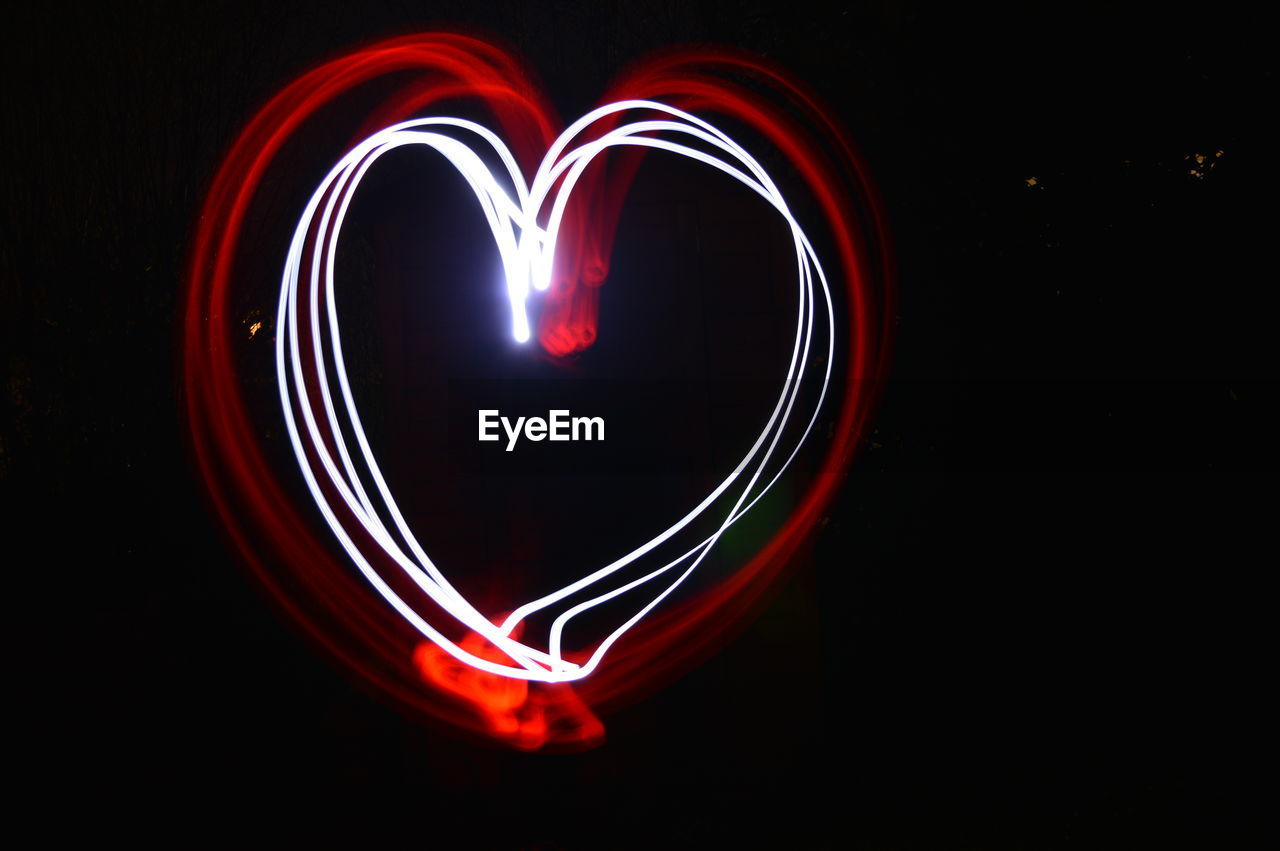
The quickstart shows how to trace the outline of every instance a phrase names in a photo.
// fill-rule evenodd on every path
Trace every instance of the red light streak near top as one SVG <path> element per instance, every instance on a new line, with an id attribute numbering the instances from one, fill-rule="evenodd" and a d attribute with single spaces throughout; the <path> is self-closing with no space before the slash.
<path id="1" fill-rule="evenodd" d="M 656 685 L 702 652 L 765 591 L 820 517 L 852 458 L 886 367 L 891 299 L 888 238 L 878 197 L 852 144 L 811 94 L 782 70 L 729 50 L 678 50 L 635 64 L 607 92 L 601 106 L 559 134 L 553 112 L 517 59 L 486 41 L 450 33 L 426 33 L 383 42 L 330 61 L 288 85 L 249 122 L 214 178 L 194 242 L 186 307 L 183 361 L 193 447 L 215 508 L 239 550 L 278 603 L 339 661 L 405 708 L 524 749 L 589 747 L 604 736 L 591 707 L 619 704 Z M 502 614 L 480 612 L 453 587 L 406 525 L 363 434 L 345 373 L 334 291 L 333 259 L 343 217 L 360 180 L 382 153 L 407 144 L 448 160 L 471 185 L 503 260 L 513 336 L 559 357 L 583 350 L 598 337 L 597 289 L 607 280 L 612 244 L 624 197 L 646 150 L 658 149 L 695 160 L 745 184 L 761 197 L 761 215 L 782 215 L 797 247 L 796 336 L 789 377 L 754 448 L 723 483 L 679 522 L 640 547 L 558 591 Z M 299 468 L 331 531 L 316 530 L 286 496 L 285 475 L 264 461 L 232 355 L 242 333 L 228 317 L 233 262 L 246 212 L 282 145 L 321 107 L 366 81 L 404 71 L 418 72 L 372 114 L 365 130 L 316 190 L 298 226 L 286 262 L 275 331 L 282 405 Z M 840 405 L 824 464 L 776 536 L 724 583 L 696 594 L 674 593 L 724 532 L 775 482 L 814 423 L 818 409 L 795 410 L 798 383 L 819 347 L 824 397 L 836 346 L 844 347 L 849 368 L 827 403 Z M 746 126 L 788 158 L 824 219 L 802 225 L 757 160 L 715 126 L 715 115 Z M 620 593 L 654 584 L 649 601 L 587 652 L 567 653 L 560 632 L 573 616 Z M 643 558 L 705 511 L 724 517 L 717 533 L 688 545 L 682 558 L 643 567 Z M 446 117 L 410 118 L 461 96 L 481 101 L 497 120 L 493 127 Z M 524 619 L 542 608 L 558 612 L 541 643 L 522 636 Z M 804 229 L 827 229 L 836 251 L 824 270 Z M 336 535 L 362 578 L 332 556 L 325 535 Z M 827 285 L 844 287 L 847 311 L 836 312 Z M 543 301 L 535 329 L 526 306 L 534 290 Z M 585 167 L 610 150 L 605 167 Z M 484 163 L 495 158 L 504 166 L 495 174 Z"/>

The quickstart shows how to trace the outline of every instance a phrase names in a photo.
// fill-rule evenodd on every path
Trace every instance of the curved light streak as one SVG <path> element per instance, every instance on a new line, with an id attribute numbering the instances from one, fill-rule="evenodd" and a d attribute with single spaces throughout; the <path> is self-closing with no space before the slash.
<path id="1" fill-rule="evenodd" d="M 287 430 L 304 479 L 323 516 L 346 552 L 376 591 L 414 628 L 459 661 L 500 676 L 553 683 L 581 679 L 597 668 L 611 646 L 686 580 L 728 528 L 756 504 L 785 471 L 809 435 L 827 392 L 834 356 L 835 321 L 830 288 L 815 250 L 769 175 L 741 146 L 711 124 L 679 109 L 649 100 L 624 100 L 595 109 L 574 123 L 551 145 L 531 183 L 527 185 L 513 155 L 495 134 L 476 123 L 446 116 L 405 121 L 383 129 L 358 144 L 332 168 L 308 201 L 290 244 L 280 289 L 276 346 L 277 376 Z M 451 585 L 414 536 L 396 504 L 362 428 L 343 358 L 333 273 L 337 244 L 351 199 L 368 169 L 385 153 L 407 145 L 422 145 L 444 156 L 472 188 L 502 258 L 515 340 L 529 340 L 528 300 L 533 289 L 545 290 L 550 283 L 558 236 L 568 200 L 588 164 L 611 147 L 636 146 L 663 150 L 714 167 L 763 197 L 787 223 L 796 247 L 798 303 L 796 335 L 785 380 L 766 424 L 732 472 L 686 515 L 638 548 L 561 589 L 518 607 L 499 626 L 491 622 Z M 607 579 L 674 537 L 728 492 L 751 469 L 718 529 L 674 561 L 566 609 L 553 620 L 545 652 L 512 637 L 522 620 Z M 399 596 L 363 554 L 324 491 L 326 485 L 379 548 L 438 606 L 511 658 L 513 665 L 490 661 L 458 645 Z M 602 641 L 581 665 L 562 658 L 563 629 L 576 615 L 670 573 L 687 562 L 686 569 Z M 825 318 L 827 338 L 821 389 L 803 430 L 771 477 L 765 474 L 792 415 L 810 361 L 815 314 Z M 338 457 L 329 451 L 308 386 L 298 306 L 305 281 L 311 356 L 324 419 Z M 340 401 L 366 472 L 400 539 L 383 521 L 362 480 L 342 427 L 329 378 L 329 363 L 338 380 Z M 662 113 L 663 118 L 633 121 L 571 148 L 575 139 L 604 118 L 634 109 Z M 504 170 L 497 177 L 471 145 L 452 134 L 461 134 L 497 156 Z M 821 311 L 815 311 L 815 281 L 821 292 Z M 323 327 L 319 299 L 321 287 L 325 292 Z M 324 350 L 326 328 L 331 351 Z"/>

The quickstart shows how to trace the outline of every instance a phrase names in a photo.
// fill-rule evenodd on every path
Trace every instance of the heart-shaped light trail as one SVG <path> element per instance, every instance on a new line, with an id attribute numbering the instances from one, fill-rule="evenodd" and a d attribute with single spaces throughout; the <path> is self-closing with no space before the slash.
<path id="1" fill-rule="evenodd" d="M 401 704 L 524 748 L 585 746 L 601 740 L 603 728 L 589 707 L 626 700 L 707 648 L 759 597 L 811 528 L 843 475 L 877 391 L 886 361 L 889 254 L 879 203 L 855 149 L 807 91 L 778 68 L 726 49 L 673 52 L 637 65 L 614 86 L 605 102 L 556 136 L 550 109 L 518 62 L 498 48 L 471 37 L 435 32 L 389 41 L 332 61 L 294 82 L 260 111 L 236 143 L 213 183 L 193 250 L 184 353 L 193 446 L 213 501 L 237 545 L 278 602 L 342 662 Z M 795 245 L 797 306 L 791 359 L 770 416 L 746 456 L 701 502 L 645 543 L 565 587 L 504 613 L 481 612 L 452 585 L 408 527 L 364 434 L 343 357 L 333 269 L 344 217 L 361 179 L 382 155 L 407 145 L 446 159 L 472 188 L 502 258 L 513 338 L 526 343 L 535 335 L 528 299 L 541 290 L 537 343 L 556 357 L 580 351 L 596 339 L 596 289 L 604 282 L 621 203 L 643 152 L 656 149 L 694 160 L 743 184 L 785 223 Z M 320 182 L 293 233 L 279 292 L 276 332 L 277 377 L 288 435 L 308 490 L 365 584 L 353 579 L 294 508 L 261 456 L 233 364 L 234 344 L 226 310 L 240 226 L 263 176 L 281 145 L 323 104 L 375 77 L 406 70 L 422 73 L 375 110 L 364 132 Z M 676 591 L 720 539 L 782 475 L 813 431 L 843 342 L 848 364 L 824 465 L 783 527 L 753 559 L 715 589 L 681 600 Z M 769 174 L 742 146 L 697 113 L 717 113 L 750 127 L 788 158 L 820 208 L 836 252 L 848 310 L 840 314 L 815 247 Z M 645 600 L 590 649 L 570 654 L 561 647 L 564 628 L 576 615 L 633 591 Z M 496 130 L 454 117 L 411 118 L 441 100 L 463 97 L 482 100 L 497 119 Z M 524 627 L 527 617 L 545 610 L 556 615 L 540 643 Z M 714 533 L 682 543 L 702 515 L 716 516 Z M 797 117 L 731 79 L 745 76 Z M 797 404 L 806 380 L 820 383 L 815 402 Z M 648 559 L 676 544 L 679 558 Z"/>

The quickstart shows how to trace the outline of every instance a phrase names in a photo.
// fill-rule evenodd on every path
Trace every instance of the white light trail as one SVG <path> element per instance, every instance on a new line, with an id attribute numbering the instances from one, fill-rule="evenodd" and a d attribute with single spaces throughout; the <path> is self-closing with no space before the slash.
<path id="1" fill-rule="evenodd" d="M 277 375 L 286 425 L 299 466 L 314 500 L 344 549 L 375 590 L 413 627 L 458 660 L 490 673 L 519 679 L 562 682 L 583 678 L 597 667 L 612 644 L 671 593 L 693 572 L 728 528 L 754 506 L 786 470 L 811 431 L 828 389 L 834 353 L 835 321 L 830 288 L 815 251 L 772 180 L 755 159 L 718 129 L 689 113 L 652 101 L 628 100 L 601 107 L 580 118 L 554 142 L 528 186 L 512 154 L 495 134 L 475 122 L 443 117 L 410 120 L 382 129 L 356 146 L 333 167 L 311 197 L 296 228 L 286 260 L 279 298 L 276 349 Z M 337 244 L 352 197 L 365 173 L 384 153 L 408 145 L 422 145 L 437 152 L 458 170 L 475 194 L 502 259 L 515 341 L 525 342 L 532 336 L 527 304 L 532 289 L 545 290 L 550 284 L 557 240 L 568 198 L 589 163 L 610 148 L 628 145 L 659 149 L 701 162 L 737 180 L 766 200 L 788 225 L 796 250 L 798 304 L 795 339 L 786 377 L 767 423 L 732 472 L 686 515 L 640 547 L 559 590 L 518 607 L 499 626 L 492 623 L 449 583 L 410 530 L 388 487 L 365 434 L 351 390 L 342 349 L 333 273 Z M 519 622 L 613 576 L 677 535 L 728 493 L 736 498 L 716 531 L 677 559 L 564 610 L 553 621 L 546 650 L 539 650 L 511 637 Z M 335 507 L 344 508 L 393 563 L 447 613 L 509 656 L 514 666 L 491 661 L 466 651 L 399 597 L 355 542 Z M 601 642 L 583 665 L 564 660 L 561 651 L 562 631 L 574 616 L 669 573 L 688 562 L 678 576 Z M 791 417 L 810 361 L 815 314 L 826 319 L 826 348 L 820 392 L 801 433 L 771 476 L 765 474 Z M 308 386 L 299 316 L 299 297 L 307 298 L 311 362 L 324 416 L 337 458 L 328 449 Z M 663 117 L 626 123 L 593 140 L 571 148 L 574 139 L 603 118 L 627 111 L 657 112 Z M 496 176 L 472 146 L 495 153 L 504 170 Z M 377 491 L 380 510 L 362 483 L 357 460 Z M 329 379 L 329 367 L 337 377 L 344 429 Z M 319 294 L 323 286 L 327 329 L 322 327 Z M 821 292 L 821 311 L 815 311 L 815 281 Z M 356 438 L 357 454 L 346 443 L 347 432 Z M 394 532 L 382 520 L 383 509 L 391 519 Z"/>

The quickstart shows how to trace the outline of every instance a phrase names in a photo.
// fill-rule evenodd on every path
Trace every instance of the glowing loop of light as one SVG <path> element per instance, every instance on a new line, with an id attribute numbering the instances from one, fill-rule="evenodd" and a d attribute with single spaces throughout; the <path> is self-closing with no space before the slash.
<path id="1" fill-rule="evenodd" d="M 513 155 L 495 134 L 474 122 L 441 116 L 407 121 L 382 129 L 356 146 L 335 165 L 311 197 L 298 224 L 289 249 L 280 292 L 276 346 L 277 374 L 285 422 L 301 471 L 320 511 L 350 557 L 375 590 L 415 629 L 458 660 L 495 675 L 547 682 L 567 682 L 587 676 L 598 666 L 610 646 L 689 577 L 727 528 L 753 507 L 785 471 L 811 431 L 827 392 L 834 352 L 834 314 L 828 282 L 812 246 L 768 174 L 745 150 L 710 124 L 688 113 L 653 101 L 627 100 L 599 107 L 568 127 L 548 150 L 531 184 L 527 185 Z M 405 145 L 423 145 L 440 153 L 455 167 L 474 192 L 501 254 L 516 341 L 530 339 L 527 303 L 531 288 L 545 290 L 550 283 L 557 239 L 569 196 L 586 167 L 611 146 L 637 146 L 659 149 L 696 160 L 733 177 L 768 201 L 788 224 L 796 250 L 799 300 L 794 347 L 783 387 L 766 425 L 733 471 L 690 512 L 642 546 L 561 589 L 518 607 L 499 626 L 491 622 L 452 586 L 414 537 L 390 492 L 361 425 L 343 357 L 333 277 L 334 260 L 343 221 L 358 184 L 379 156 Z M 554 620 L 545 652 L 511 637 L 521 620 L 610 577 L 676 535 L 737 483 L 756 462 L 719 528 L 679 558 L 563 611 Z M 319 459 L 322 475 L 366 533 L 414 583 L 445 611 L 510 657 L 514 666 L 479 657 L 456 644 L 397 595 L 355 544 L 320 485 L 307 453 Z M 584 664 L 562 659 L 561 640 L 564 628 L 574 616 L 676 570 L 686 564 L 678 576 L 599 644 Z M 809 360 L 813 335 L 815 278 L 825 307 L 827 347 L 821 390 L 802 433 L 767 483 L 757 488 L 792 413 Z M 316 419 L 301 356 L 298 309 L 302 273 L 307 274 L 314 377 L 337 458 L 329 450 Z M 326 364 L 331 361 L 350 433 L 355 437 L 359 457 L 405 548 L 397 542 L 365 488 L 340 424 Z M 663 117 L 625 124 L 572 149 L 570 143 L 593 124 L 614 114 L 635 109 L 660 113 Z M 506 171 L 500 180 L 467 142 L 448 134 L 461 132 L 477 139 L 495 153 Z M 323 275 L 330 353 L 325 358 L 318 300 Z M 716 154 L 671 140 L 697 140 Z M 308 235 L 317 234 L 307 254 Z M 303 415 L 300 429 L 294 407 Z"/>

